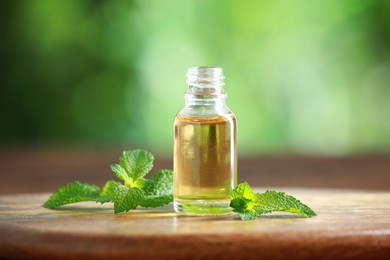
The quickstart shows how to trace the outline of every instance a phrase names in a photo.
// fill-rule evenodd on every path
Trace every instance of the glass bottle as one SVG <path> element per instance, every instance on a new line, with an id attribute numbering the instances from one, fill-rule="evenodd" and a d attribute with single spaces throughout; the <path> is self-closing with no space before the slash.
<path id="1" fill-rule="evenodd" d="M 222 67 L 191 67 L 187 73 L 188 90 L 185 94 L 185 106 L 177 113 L 174 122 L 174 211 L 190 214 L 210 215 L 226 214 L 231 212 L 229 195 L 231 191 L 237 184 L 237 128 L 236 117 L 225 104 L 226 95 L 223 89 L 224 79 Z"/>

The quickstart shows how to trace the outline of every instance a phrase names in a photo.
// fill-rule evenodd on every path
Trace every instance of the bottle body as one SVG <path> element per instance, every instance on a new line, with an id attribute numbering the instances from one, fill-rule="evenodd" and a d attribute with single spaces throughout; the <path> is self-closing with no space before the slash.
<path id="1" fill-rule="evenodd" d="M 229 196 L 231 191 L 237 184 L 237 125 L 236 118 L 232 112 L 226 107 L 224 100 L 224 95 L 214 95 L 187 95 L 185 107 L 176 115 L 174 122 L 174 205 L 175 211 L 189 214 L 212 215 L 231 213 L 231 209 L 229 206 L 230 200 Z"/>

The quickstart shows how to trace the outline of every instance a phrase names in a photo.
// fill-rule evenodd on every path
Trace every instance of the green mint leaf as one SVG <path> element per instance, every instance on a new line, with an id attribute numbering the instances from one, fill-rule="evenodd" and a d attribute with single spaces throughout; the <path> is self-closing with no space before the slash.
<path id="1" fill-rule="evenodd" d="M 112 164 L 114 165 L 110 165 L 110 167 L 114 175 L 121 180 L 125 182 L 129 180 L 129 176 L 128 176 L 126 171 L 121 165 L 117 164 Z"/>
<path id="2" fill-rule="evenodd" d="M 97 201 L 99 197 L 101 191 L 98 186 L 82 183 L 75 181 L 76 182 L 69 183 L 64 186 L 60 187 L 57 192 L 53 193 L 49 198 L 44 204 L 43 207 L 49 208 L 53 209 L 62 205 L 79 202 L 86 201 Z"/>
<path id="3" fill-rule="evenodd" d="M 251 189 L 248 183 L 246 182 L 239 184 L 231 193 L 230 198 L 231 196 L 231 201 L 230 206 L 234 209 L 233 211 L 238 213 L 240 215 L 241 219 L 246 220 L 255 219 L 258 215 L 258 214 L 254 209 L 254 204 L 256 200 L 256 196 Z"/>
<path id="4" fill-rule="evenodd" d="M 141 189 L 135 187 L 131 188 L 126 187 L 128 186 L 123 185 L 119 185 L 113 188 L 114 197 L 113 199 L 114 205 L 114 212 L 117 213 L 126 212 L 133 209 L 137 207 L 145 196 L 145 192 Z"/>
<path id="5" fill-rule="evenodd" d="M 145 207 L 158 207 L 166 205 L 172 202 L 173 200 L 173 195 L 171 194 L 167 194 L 169 195 L 145 195 L 145 197 L 141 200 L 140 205 L 140 206 Z"/>
<path id="6" fill-rule="evenodd" d="M 298 214 L 304 217 L 309 217 L 316 216 L 316 213 L 310 208 L 296 199 L 292 196 L 288 195 L 283 192 L 279 192 L 267 190 L 266 192 L 262 193 L 258 193 L 254 194 L 251 189 L 248 183 L 245 182 L 238 185 L 231 193 L 231 200 L 230 207 L 232 207 L 234 212 L 237 212 L 242 220 L 250 220 L 255 218 L 262 214 L 278 211 L 285 212 L 289 212 Z"/>
<path id="7" fill-rule="evenodd" d="M 152 175 L 149 179 L 144 188 L 145 191 L 147 195 L 163 195 L 172 194 L 173 192 L 173 171 L 171 170 L 160 170 Z"/>
<path id="8" fill-rule="evenodd" d="M 112 180 L 108 181 L 107 181 L 101 192 L 97 201 L 98 202 L 103 203 L 101 204 L 108 202 L 113 202 L 115 194 L 114 188 L 122 185 L 122 184 L 116 181 Z"/>
<path id="9" fill-rule="evenodd" d="M 232 210 L 235 212 L 237 212 L 242 220 L 251 220 L 256 219 L 259 215 L 259 213 L 255 210 L 251 209 L 253 210 L 246 210 L 238 211 Z"/>
<path id="10" fill-rule="evenodd" d="M 280 192 L 268 190 L 264 193 L 260 194 L 256 194 L 256 198 L 255 207 L 256 211 L 262 214 L 276 211 L 287 212 L 295 213 L 303 217 L 312 217 L 317 215 L 312 209 L 295 198 L 294 197 L 283 192 Z"/>
<path id="11" fill-rule="evenodd" d="M 147 184 L 149 181 L 150 180 L 143 178 L 141 178 L 137 180 L 130 185 L 126 185 L 126 186 L 131 187 L 135 187 L 143 189 Z"/>
<path id="12" fill-rule="evenodd" d="M 171 203 L 173 200 L 173 171 L 169 170 L 162 170 L 152 175 L 146 184 L 144 189 L 145 193 L 145 197 L 143 199 L 140 203 L 140 206 L 147 207 L 157 207 L 165 205 Z"/>
<path id="13" fill-rule="evenodd" d="M 146 151 L 142 150 L 131 150 L 129 151 L 124 151 L 120 159 L 120 167 L 124 168 L 129 178 L 135 183 L 139 179 L 143 177 L 153 168 L 153 164 L 154 158 L 152 154 Z"/>
<path id="14" fill-rule="evenodd" d="M 231 203 L 235 206 L 236 209 L 241 210 L 250 209 L 248 210 L 253 209 L 253 205 L 256 198 L 255 194 L 252 191 L 248 183 L 246 182 L 243 183 L 239 185 L 232 191 L 230 196 L 232 201 Z"/>

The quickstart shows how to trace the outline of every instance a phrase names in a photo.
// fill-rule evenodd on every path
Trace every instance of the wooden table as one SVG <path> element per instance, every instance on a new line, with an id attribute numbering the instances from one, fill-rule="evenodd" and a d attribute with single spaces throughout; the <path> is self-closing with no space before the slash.
<path id="1" fill-rule="evenodd" d="M 320 215 L 309 220 L 286 214 L 266 215 L 254 221 L 240 221 L 237 216 L 223 217 L 189 217 L 177 215 L 168 207 L 151 210 L 139 209 L 130 213 L 113 215 L 112 205 L 101 205 L 93 203 L 81 203 L 55 210 L 44 209 L 40 206 L 50 194 L 60 186 L 75 180 L 102 186 L 107 180 L 114 178 L 107 165 L 116 163 L 123 148 L 105 149 L 30 147 L 23 146 L 0 149 L 0 258 L 28 257 L 33 258 L 109 258 L 126 256 L 143 259 L 153 256 L 161 258 L 183 257 L 190 258 L 230 258 L 244 259 L 264 257 L 276 259 L 307 258 L 319 259 L 361 257 L 389 258 L 390 214 L 390 156 L 385 154 L 380 155 L 358 155 L 346 157 L 311 157 L 288 155 L 245 157 L 239 156 L 239 182 L 247 181 L 253 186 L 272 188 L 288 192 L 313 208 Z M 154 171 L 164 168 L 172 169 L 171 155 L 166 157 L 156 156 Z"/>
<path id="2" fill-rule="evenodd" d="M 41 208 L 42 203 L 49 197 L 48 193 L 1 195 L 0 200 L 0 258 L 20 258 L 59 259 L 63 258 L 102 259 L 122 258 L 127 259 L 170 259 L 174 258 L 197 259 L 290 259 L 294 258 L 309 259 L 390 259 L 390 192 L 329 189 L 306 189 L 280 188 L 310 206 L 318 213 L 317 217 L 306 219 L 290 214 L 269 214 L 252 221 L 242 221 L 235 215 L 220 217 L 192 217 L 179 215 L 173 212 L 171 206 L 155 209 L 138 209 L 128 213 L 118 214 L 113 213 L 112 205 L 103 205 L 92 203 L 79 203 L 52 210 Z M 265 190 L 258 187 L 257 191 Z"/>

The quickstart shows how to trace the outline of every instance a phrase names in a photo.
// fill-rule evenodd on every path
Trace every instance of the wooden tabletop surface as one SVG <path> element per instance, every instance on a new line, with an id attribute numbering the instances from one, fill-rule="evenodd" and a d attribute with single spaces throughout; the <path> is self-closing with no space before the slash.
<path id="1" fill-rule="evenodd" d="M 259 191 L 269 188 L 288 192 L 310 206 L 318 213 L 317 217 L 306 219 L 289 214 L 265 215 L 253 221 L 240 221 L 237 216 L 219 217 L 185 217 L 173 212 L 171 206 L 155 209 L 141 209 L 123 214 L 113 214 L 112 205 L 103 205 L 92 203 L 82 203 L 66 206 L 56 210 L 50 210 L 40 207 L 48 196 L 60 186 L 75 180 L 102 186 L 107 180 L 114 178 L 107 165 L 117 162 L 121 149 L 104 150 L 94 149 L 13 148 L 0 150 L 0 258 L 63 258 L 78 257 L 100 259 L 119 257 L 139 258 L 156 257 L 169 259 L 174 257 L 195 258 L 224 258 L 251 259 L 265 257 L 272 259 L 303 258 L 328 259 L 332 257 L 348 259 L 358 257 L 377 259 L 390 259 L 390 155 L 359 155 L 344 157 L 271 156 L 239 157 L 239 182 L 248 181 L 252 187 L 257 186 Z M 154 171 L 165 168 L 172 169 L 172 159 L 156 156 Z"/>
<path id="2" fill-rule="evenodd" d="M 51 210 L 41 207 L 42 203 L 48 198 L 49 194 L 0 195 L 0 258 L 9 258 L 68 259 L 77 257 L 84 259 L 109 259 L 113 258 L 144 259 L 198 258 L 219 259 L 251 259 L 265 257 L 272 259 L 310 258 L 315 259 L 350 259 L 356 257 L 367 259 L 389 259 L 390 255 L 390 192 L 384 192 L 325 189 L 285 189 L 284 190 L 309 205 L 317 212 L 318 216 L 308 219 L 287 213 L 269 214 L 252 221 L 242 221 L 235 215 L 220 217 L 197 217 L 183 216 L 173 212 L 172 205 L 155 209 L 140 208 L 131 212 L 114 215 L 112 205 L 102 205 L 94 203 L 78 203 Z M 256 190 L 263 191 L 263 187 Z"/>

